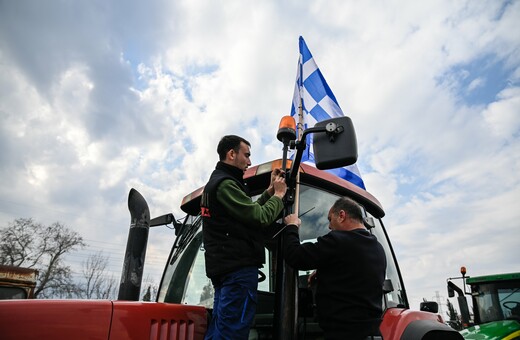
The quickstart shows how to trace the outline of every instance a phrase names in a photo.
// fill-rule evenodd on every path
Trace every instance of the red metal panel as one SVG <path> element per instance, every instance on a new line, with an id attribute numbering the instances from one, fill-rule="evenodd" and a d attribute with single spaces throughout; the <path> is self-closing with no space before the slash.
<path id="1" fill-rule="evenodd" d="M 108 339 L 112 307 L 111 301 L 102 300 L 4 300 L 0 302 L 0 339 L 5 340 L 23 339 L 64 340 L 77 339 L 104 340 Z"/>
<path id="2" fill-rule="evenodd" d="M 205 307 L 162 303 L 114 301 L 114 312 L 110 340 L 134 339 L 167 340 L 194 340 L 203 339 L 207 326 L 207 313 Z"/>
<path id="3" fill-rule="evenodd" d="M 62 340 L 78 339 L 101 340 L 130 340 L 134 339 L 167 340 L 196 340 L 203 339 L 207 326 L 207 316 L 205 307 L 148 302 L 136 302 L 97 300 L 5 300 L 0 302 L 0 338 L 4 340 L 25 339 Z M 111 323 L 112 313 L 113 306 L 113 319 Z"/>

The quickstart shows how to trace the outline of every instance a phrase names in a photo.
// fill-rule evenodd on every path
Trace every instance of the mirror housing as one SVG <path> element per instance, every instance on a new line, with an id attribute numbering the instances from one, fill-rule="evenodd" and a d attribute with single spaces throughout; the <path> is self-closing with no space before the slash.
<path id="1" fill-rule="evenodd" d="M 174 217 L 173 214 L 169 213 L 169 214 L 162 215 L 154 218 L 150 220 L 150 227 L 152 227 L 170 224 L 171 223 L 174 221 Z"/>
<path id="2" fill-rule="evenodd" d="M 394 291 L 394 288 L 391 280 L 389 279 L 385 279 L 383 283 L 383 290 L 384 294 L 386 294 Z"/>
<path id="3" fill-rule="evenodd" d="M 314 128 L 325 128 L 327 132 L 314 133 L 313 140 L 314 154 L 316 167 L 321 170 L 337 168 L 354 164 L 357 160 L 358 155 L 357 150 L 357 140 L 352 122 L 349 117 L 338 117 L 318 122 Z"/>
<path id="4" fill-rule="evenodd" d="M 420 310 L 422 311 L 434 313 L 438 313 L 438 303 L 433 301 L 426 301 L 420 303 Z"/>
<path id="5" fill-rule="evenodd" d="M 450 298 L 456 297 L 455 296 L 455 292 L 453 288 L 453 287 L 448 284 L 447 286 L 448 296 Z"/>

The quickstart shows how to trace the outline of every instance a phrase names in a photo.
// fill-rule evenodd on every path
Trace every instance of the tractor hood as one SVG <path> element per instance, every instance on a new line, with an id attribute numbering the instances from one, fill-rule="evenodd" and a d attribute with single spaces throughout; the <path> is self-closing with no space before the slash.
<path id="1" fill-rule="evenodd" d="M 483 324 L 470 327 L 460 332 L 464 339 L 471 339 L 475 340 L 480 339 L 515 339 L 516 337 L 520 337 L 520 323 L 515 320 L 506 320 L 502 321 L 491 322 Z"/>

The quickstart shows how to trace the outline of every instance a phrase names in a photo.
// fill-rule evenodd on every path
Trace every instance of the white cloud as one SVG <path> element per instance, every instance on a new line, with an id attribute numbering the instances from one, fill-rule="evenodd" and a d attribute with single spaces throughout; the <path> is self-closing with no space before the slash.
<path id="1" fill-rule="evenodd" d="M 518 110 L 520 109 L 520 87 L 511 87 L 503 90 L 498 96 L 498 101 L 491 103 L 483 113 L 485 121 L 490 127 L 492 132 L 496 135 L 508 140 L 516 138 L 520 130 L 520 114 Z"/>

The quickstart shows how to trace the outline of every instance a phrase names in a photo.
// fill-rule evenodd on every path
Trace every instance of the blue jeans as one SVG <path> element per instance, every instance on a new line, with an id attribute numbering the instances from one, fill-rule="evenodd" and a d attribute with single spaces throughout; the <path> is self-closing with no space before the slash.
<path id="1" fill-rule="evenodd" d="M 258 267 L 246 267 L 222 276 L 221 278 L 212 280 L 215 292 L 212 318 L 205 336 L 205 340 L 211 340 L 248 339 L 249 331 L 253 321 L 256 310 L 258 279 Z"/>

